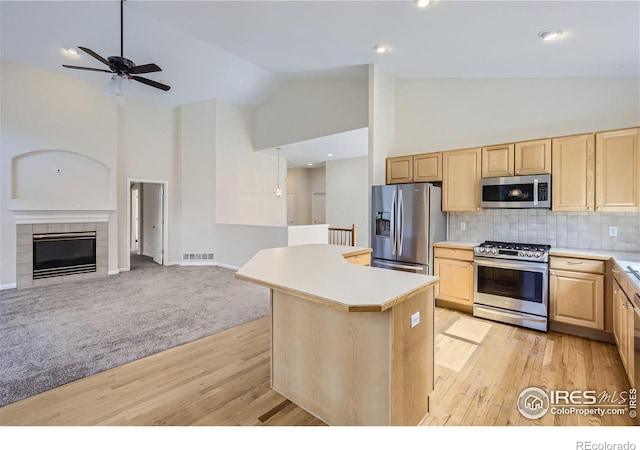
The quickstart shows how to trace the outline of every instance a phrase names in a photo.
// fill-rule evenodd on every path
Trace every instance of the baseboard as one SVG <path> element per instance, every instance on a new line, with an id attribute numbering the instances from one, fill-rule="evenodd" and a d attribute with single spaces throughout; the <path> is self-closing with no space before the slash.
<path id="1" fill-rule="evenodd" d="M 213 263 L 217 266 L 233 270 L 237 271 L 241 268 L 233 265 L 222 263 Z"/>
<path id="2" fill-rule="evenodd" d="M 3 290 L 15 289 L 17 288 L 17 284 L 15 283 L 12 283 L 8 284 L 0 285 L 0 291 Z"/>
<path id="3" fill-rule="evenodd" d="M 182 266 L 213 266 L 218 265 L 218 264 L 212 261 L 183 261 L 179 263 Z"/>
<path id="4" fill-rule="evenodd" d="M 549 321 L 548 327 L 549 331 L 552 331 L 564 334 L 568 334 L 599 341 L 615 344 L 615 338 L 613 333 L 600 330 L 596 330 L 579 326 Z"/>
<path id="5" fill-rule="evenodd" d="M 148 257 L 153 258 L 153 255 L 152 254 L 148 254 L 144 252 L 142 252 L 141 255 L 144 256 Z"/>
<path id="6" fill-rule="evenodd" d="M 172 262 L 168 262 L 164 263 L 164 266 L 168 266 L 181 265 L 179 262 L 175 261 L 170 261 Z"/>
<path id="7" fill-rule="evenodd" d="M 120 273 L 122 271 L 127 271 L 130 269 L 115 269 L 117 270 L 112 270 L 108 271 L 108 275 L 116 275 Z"/>
<path id="8" fill-rule="evenodd" d="M 216 266 L 225 268 L 237 271 L 241 268 L 240 267 L 223 263 L 216 262 L 210 261 L 194 262 L 196 261 L 183 261 L 178 264 L 181 266 Z"/>

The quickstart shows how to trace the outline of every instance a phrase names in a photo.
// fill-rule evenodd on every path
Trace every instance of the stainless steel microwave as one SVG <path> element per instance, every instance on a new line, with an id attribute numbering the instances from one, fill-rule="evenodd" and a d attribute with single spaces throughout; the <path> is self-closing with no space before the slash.
<path id="1" fill-rule="evenodd" d="M 551 174 L 541 174 L 538 175 L 485 178 L 481 179 L 481 207 L 486 208 L 551 208 Z"/>

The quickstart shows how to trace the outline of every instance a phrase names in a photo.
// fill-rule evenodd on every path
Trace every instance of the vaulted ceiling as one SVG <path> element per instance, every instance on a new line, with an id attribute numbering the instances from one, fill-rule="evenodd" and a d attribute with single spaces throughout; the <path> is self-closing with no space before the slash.
<path id="1" fill-rule="evenodd" d="M 175 105 L 208 98 L 217 98 L 241 105 L 254 106 L 280 86 L 287 78 L 366 78 L 366 64 L 377 63 L 398 78 L 452 77 L 563 77 L 640 76 L 640 2 L 627 1 L 534 1 L 438 1 L 423 10 L 413 1 L 175 1 L 131 0 L 125 2 L 124 55 L 138 64 L 155 62 L 164 70 L 148 77 L 171 84 L 172 90 L 166 93 L 138 85 L 133 96 L 157 103 Z M 105 57 L 119 54 L 119 1 L 107 1 L 4 1 L 0 4 L 1 40 L 0 54 L 3 60 L 13 61 L 101 84 L 108 80 L 108 74 L 64 69 L 62 63 L 97 67 L 101 64 L 84 53 L 74 57 L 64 53 L 65 47 L 87 46 Z M 561 28 L 566 35 L 557 41 L 545 42 L 538 37 L 539 31 Z M 372 48 L 379 44 L 389 46 L 388 54 L 377 55 Z"/>

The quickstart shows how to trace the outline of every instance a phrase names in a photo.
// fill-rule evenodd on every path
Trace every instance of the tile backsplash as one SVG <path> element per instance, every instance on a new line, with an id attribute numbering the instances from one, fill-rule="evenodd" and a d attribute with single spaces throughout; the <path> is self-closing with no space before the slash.
<path id="1" fill-rule="evenodd" d="M 449 240 L 480 242 L 487 240 L 542 244 L 548 244 L 554 247 L 565 247 L 586 249 L 640 252 L 640 213 L 599 213 L 555 212 L 545 209 L 488 209 L 481 212 L 449 212 Z M 613 237 L 608 234 L 611 226 L 617 227 L 617 236 Z M 461 230 L 461 223 L 465 223 L 465 230 Z"/>

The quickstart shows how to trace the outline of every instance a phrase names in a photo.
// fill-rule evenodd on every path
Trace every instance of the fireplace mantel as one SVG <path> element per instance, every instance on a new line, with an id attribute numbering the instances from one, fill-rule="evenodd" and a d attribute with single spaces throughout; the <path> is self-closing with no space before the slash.
<path id="1" fill-rule="evenodd" d="M 71 223 L 98 222 L 108 222 L 111 214 L 114 210 L 13 210 L 16 225 L 28 224 Z"/>

